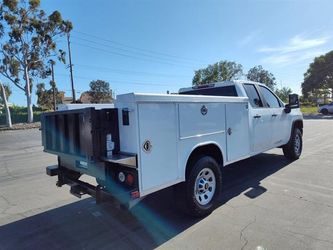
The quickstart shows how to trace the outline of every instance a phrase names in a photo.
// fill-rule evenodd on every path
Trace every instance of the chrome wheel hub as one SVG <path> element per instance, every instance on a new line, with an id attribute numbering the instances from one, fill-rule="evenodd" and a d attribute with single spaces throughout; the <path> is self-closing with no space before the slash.
<path id="1" fill-rule="evenodd" d="M 196 179 L 194 188 L 194 192 L 196 200 L 200 205 L 205 205 L 209 203 L 212 199 L 214 195 L 216 187 L 216 180 L 214 172 L 211 169 L 207 168 L 203 168 L 199 173 Z"/>

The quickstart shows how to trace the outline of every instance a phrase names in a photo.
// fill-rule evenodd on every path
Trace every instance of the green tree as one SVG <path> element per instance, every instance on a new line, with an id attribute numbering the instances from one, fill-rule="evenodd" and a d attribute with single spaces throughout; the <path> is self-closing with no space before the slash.
<path id="1" fill-rule="evenodd" d="M 96 80 L 90 82 L 90 89 L 88 92 L 91 99 L 91 103 L 98 103 L 109 102 L 112 98 L 112 91 L 108 82 L 103 80 Z"/>
<path id="2" fill-rule="evenodd" d="M 36 94 L 38 98 L 37 101 L 37 105 L 42 108 L 45 109 L 49 110 L 53 109 L 53 89 L 52 85 L 50 89 L 46 89 L 44 83 L 40 83 L 36 85 L 36 89 L 37 87 Z M 62 103 L 63 99 L 63 92 L 59 92 L 57 88 L 56 87 L 54 88 L 56 101 L 57 104 Z"/>
<path id="3" fill-rule="evenodd" d="M 289 99 L 289 95 L 293 92 L 292 91 L 289 87 L 284 87 L 280 89 L 276 89 L 275 92 L 278 96 L 283 102 L 288 103 Z"/>
<path id="4" fill-rule="evenodd" d="M 314 93 L 322 90 L 327 93 L 328 89 L 333 87 L 333 50 L 324 55 L 314 58 L 314 61 L 310 64 L 308 69 L 304 76 L 304 80 L 302 84 L 302 92 L 304 97 L 307 98 L 309 95 L 309 93 Z"/>
<path id="5" fill-rule="evenodd" d="M 331 90 L 326 86 L 320 86 L 322 87 L 315 88 L 310 91 L 311 95 L 311 97 L 307 95 L 306 98 L 306 100 L 310 101 L 316 104 L 318 104 L 318 101 L 322 98 L 325 104 L 327 103 L 327 99 L 329 98 L 331 94 Z"/>
<path id="6" fill-rule="evenodd" d="M 64 62 L 65 53 L 61 50 L 57 50 L 54 38 L 71 30 L 72 26 L 71 22 L 63 20 L 59 11 L 54 11 L 49 17 L 40 7 L 40 0 L 18 1 L 20 0 L 3 0 L 0 4 L 0 36 L 3 40 L 0 47 L 0 73 L 25 93 L 27 101 L 28 119 L 29 123 L 33 122 L 33 115 L 31 95 L 32 89 L 32 79 L 37 77 L 42 78 L 46 78 L 50 73 L 46 60 L 50 57 L 58 56 L 58 59 Z"/>
<path id="7" fill-rule="evenodd" d="M 274 88 L 276 84 L 275 78 L 273 74 L 266 70 L 260 65 L 250 68 L 246 76 L 248 80 L 265 84 L 267 86 L 271 89 L 274 90 Z"/>
<path id="8" fill-rule="evenodd" d="M 214 64 L 210 65 L 209 65 L 205 68 L 197 70 L 195 72 L 192 82 L 193 85 L 201 85 L 216 82 L 237 79 L 241 77 L 243 73 L 242 69 L 242 65 L 235 62 L 227 61 L 221 61 Z"/>

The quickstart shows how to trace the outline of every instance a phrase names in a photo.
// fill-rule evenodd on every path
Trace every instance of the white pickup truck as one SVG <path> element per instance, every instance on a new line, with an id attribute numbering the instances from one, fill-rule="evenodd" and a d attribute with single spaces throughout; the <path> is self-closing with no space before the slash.
<path id="1" fill-rule="evenodd" d="M 260 83 L 245 81 L 229 81 L 197 87 L 183 88 L 176 94 L 138 94 L 134 93 L 118 95 L 114 107 L 100 109 L 88 108 L 45 113 L 42 117 L 42 136 L 44 151 L 58 155 L 58 165 L 47 167 L 47 175 L 58 176 L 57 186 L 67 184 L 71 186 L 71 193 L 79 197 L 84 194 L 91 194 L 99 202 L 110 196 L 125 204 L 133 204 L 147 195 L 170 186 L 174 186 L 177 202 L 184 211 L 195 216 L 203 216 L 208 214 L 216 207 L 221 191 L 221 168 L 235 162 L 277 147 L 281 147 L 285 156 L 292 161 L 300 157 L 302 149 L 303 119 L 299 108 L 298 95 L 289 95 L 289 104 L 285 104 L 268 88 Z M 95 177 L 98 185 L 93 185 L 79 179 L 84 174 Z"/>

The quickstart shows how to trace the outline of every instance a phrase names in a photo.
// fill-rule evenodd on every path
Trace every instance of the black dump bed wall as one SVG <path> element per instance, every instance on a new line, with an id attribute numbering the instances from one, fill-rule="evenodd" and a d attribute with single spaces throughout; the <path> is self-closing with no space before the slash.
<path id="1" fill-rule="evenodd" d="M 95 110 L 95 108 L 86 108 L 84 109 L 70 110 L 45 113 L 42 116 L 42 143 L 44 147 L 44 151 L 58 155 L 65 154 L 75 156 L 79 158 L 84 158 L 88 161 L 99 161 L 100 157 L 106 156 L 106 134 L 112 134 L 112 140 L 114 143 L 114 148 L 113 153 L 119 152 L 119 139 L 118 116 L 118 109 L 107 109 Z"/>

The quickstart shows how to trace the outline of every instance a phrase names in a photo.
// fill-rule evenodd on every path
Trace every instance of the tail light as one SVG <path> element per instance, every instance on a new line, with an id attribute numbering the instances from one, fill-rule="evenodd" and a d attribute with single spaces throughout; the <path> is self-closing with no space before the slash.
<path id="1" fill-rule="evenodd" d="M 131 193 L 131 198 L 134 199 L 140 198 L 140 194 L 139 191 L 134 191 L 132 192 Z"/>
<path id="2" fill-rule="evenodd" d="M 126 180 L 126 184 L 130 185 L 131 187 L 134 183 L 134 176 L 133 175 L 129 173 L 128 175 L 127 173 Z"/>

